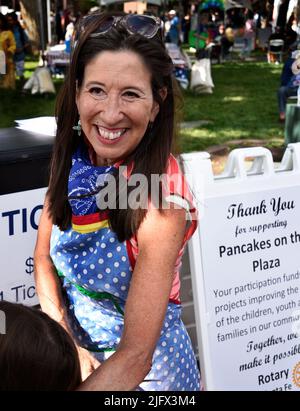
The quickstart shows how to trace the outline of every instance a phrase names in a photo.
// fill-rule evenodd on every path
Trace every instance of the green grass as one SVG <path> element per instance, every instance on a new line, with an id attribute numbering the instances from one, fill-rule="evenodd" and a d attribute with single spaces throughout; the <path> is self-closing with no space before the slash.
<path id="1" fill-rule="evenodd" d="M 21 93 L 21 85 L 19 79 L 17 79 L 16 91 L 0 89 L 0 128 L 13 127 L 15 126 L 15 120 L 41 116 L 50 116 L 54 115 L 55 100 L 56 96 L 55 95 L 51 96 L 31 95 L 27 95 L 23 96 Z M 33 73 L 39 62 L 30 60 L 25 62 L 25 79 L 27 80 Z M 57 91 L 62 83 L 62 81 L 53 80 Z"/>
<path id="2" fill-rule="evenodd" d="M 16 92 L 6 91 L 4 96 L 3 91 L 0 91 L 0 127 L 2 128 L 15 126 L 14 120 L 24 119 L 33 117 L 54 115 L 55 96 L 46 98 L 42 96 L 22 96 Z"/>
<path id="3" fill-rule="evenodd" d="M 184 91 L 184 110 L 183 121 L 210 120 L 210 124 L 196 128 L 181 130 L 181 147 L 183 152 L 206 150 L 209 146 L 222 144 L 235 140 L 257 139 L 262 140 L 262 145 L 274 147 L 279 147 L 283 145 L 284 131 L 283 126 L 278 123 L 278 113 L 276 92 L 278 87 L 282 66 L 277 66 L 262 62 L 229 62 L 225 64 L 212 66 L 212 75 L 215 87 L 212 95 L 197 95 L 190 91 Z M 19 83 L 17 91 L 6 91 L 0 90 L 0 127 L 14 127 L 14 119 L 20 119 L 54 114 L 55 96 L 47 98 L 40 96 L 21 96 Z M 27 61 L 25 75 L 28 79 L 37 65 L 37 61 Z M 56 88 L 60 87 L 62 80 L 54 80 Z"/>
<path id="4" fill-rule="evenodd" d="M 182 142 L 183 151 L 203 150 L 210 146 L 224 143 L 231 140 L 242 139 L 256 139 L 268 141 L 265 145 L 278 146 L 283 145 L 283 127 L 278 122 L 278 113 L 276 92 L 282 67 L 263 63 L 238 62 L 212 66 L 212 75 L 215 86 L 213 94 L 197 95 L 189 91 L 184 92 L 184 121 L 209 120 L 210 124 L 197 128 L 181 130 Z"/>

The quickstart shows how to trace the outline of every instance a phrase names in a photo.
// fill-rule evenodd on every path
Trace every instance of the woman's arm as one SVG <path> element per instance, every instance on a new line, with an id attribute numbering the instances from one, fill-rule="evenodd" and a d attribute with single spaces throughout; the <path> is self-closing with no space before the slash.
<path id="1" fill-rule="evenodd" d="M 35 276 L 35 280 L 36 288 L 42 310 L 48 314 L 52 318 L 58 322 L 69 332 L 69 330 L 66 318 L 66 313 L 63 302 L 61 291 L 61 286 L 54 265 L 50 256 L 50 241 L 52 226 L 52 222 L 48 212 L 48 208 L 47 199 L 45 202 L 39 224 L 37 240 L 34 254 Z"/>
<path id="2" fill-rule="evenodd" d="M 61 285 L 50 255 L 50 241 L 52 226 L 52 222 L 48 210 L 47 200 L 46 198 L 44 205 L 39 225 L 37 241 L 34 254 L 35 274 L 35 278 L 36 288 L 42 310 L 55 320 L 62 325 L 71 336 L 73 338 L 72 332 L 69 326 L 66 312 L 61 290 Z M 81 347 L 77 346 L 76 341 L 75 343 L 77 348 L 81 366 L 81 371 L 83 380 L 89 376 L 91 372 L 99 366 L 99 363 L 88 351 Z"/>
<path id="3" fill-rule="evenodd" d="M 95 371 L 89 377 L 79 388 L 79 390 L 93 390 L 104 391 L 133 390 L 140 384 L 151 369 L 152 358 L 162 327 L 165 316 L 173 280 L 175 262 L 182 245 L 186 226 L 185 211 L 181 209 L 172 209 L 160 211 L 153 209 L 149 211 L 138 232 L 139 253 L 131 282 L 128 297 L 125 308 L 124 328 L 121 340 L 116 352 Z"/>

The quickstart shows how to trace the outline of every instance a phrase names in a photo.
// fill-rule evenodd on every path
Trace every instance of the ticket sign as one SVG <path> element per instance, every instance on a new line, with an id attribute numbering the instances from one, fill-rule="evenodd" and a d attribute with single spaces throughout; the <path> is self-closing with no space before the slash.
<path id="1" fill-rule="evenodd" d="M 0 285 L 0 300 L 6 300 L 21 303 L 28 305 L 34 305 L 38 304 L 38 300 L 35 289 L 33 270 L 33 256 L 36 239 L 39 220 L 46 191 L 46 188 L 33 190 L 0 196 L 0 258 L 1 262 Z"/>
<path id="2" fill-rule="evenodd" d="M 249 178 L 247 184 L 241 182 L 235 185 L 225 181 L 219 181 L 216 190 L 202 199 L 202 213 L 200 217 L 200 228 L 194 241 L 194 250 L 196 242 L 200 245 L 198 259 L 194 253 L 194 271 L 197 271 L 198 290 L 193 286 L 193 291 L 197 298 L 202 300 L 197 321 L 201 323 L 201 328 L 199 345 L 202 350 L 202 370 L 207 389 L 223 390 L 292 391 L 300 390 L 300 199 L 300 187 L 299 182 L 293 185 L 293 176 L 289 182 L 286 176 L 270 175 L 264 180 L 262 175 L 257 179 Z"/>

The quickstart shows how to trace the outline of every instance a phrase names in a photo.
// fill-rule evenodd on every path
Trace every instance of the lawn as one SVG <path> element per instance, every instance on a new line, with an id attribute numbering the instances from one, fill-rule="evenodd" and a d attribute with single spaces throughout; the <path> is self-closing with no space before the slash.
<path id="1" fill-rule="evenodd" d="M 183 152 L 204 150 L 211 146 L 227 143 L 233 147 L 237 145 L 236 140 L 261 139 L 261 144 L 267 146 L 282 146 L 284 130 L 282 125 L 278 121 L 278 114 L 276 92 L 282 67 L 262 62 L 228 62 L 225 64 L 212 66 L 212 75 L 215 86 L 213 94 L 207 95 L 197 95 L 189 91 L 183 91 L 184 101 L 183 121 L 205 120 L 211 122 L 198 128 L 186 128 L 181 130 L 181 148 Z M 55 96 L 46 98 L 42 96 L 22 96 L 19 88 L 14 92 L 0 90 L 0 127 L 14 127 L 14 119 L 20 119 L 46 115 L 54 115 Z M 30 61 L 26 61 L 26 78 L 30 77 L 37 63 Z M 54 79 L 57 90 L 63 81 Z"/>
<path id="2" fill-rule="evenodd" d="M 19 80 L 17 80 L 17 87 L 16 91 L 0 90 L 0 128 L 9 127 L 14 127 L 14 120 L 22 119 L 40 116 L 53 115 L 55 103 L 55 95 L 47 98 L 39 95 L 30 96 L 32 95 L 23 96 L 20 92 L 21 88 Z M 38 63 L 37 61 L 25 61 L 25 78 L 28 79 L 32 74 Z M 58 89 L 59 86 L 59 82 L 55 81 L 55 84 Z"/>
<path id="3" fill-rule="evenodd" d="M 276 92 L 282 67 L 264 63 L 237 62 L 212 66 L 212 75 L 215 86 L 213 94 L 201 95 L 196 95 L 189 91 L 184 93 L 184 101 L 185 105 L 184 114 L 185 121 L 202 120 L 207 120 L 212 123 L 196 128 L 182 130 L 181 134 L 183 138 L 182 145 L 184 151 L 203 150 L 210 146 L 234 140 L 258 139 L 266 141 L 262 144 L 269 146 L 279 146 L 283 144 L 284 128 L 278 121 L 278 113 Z"/>

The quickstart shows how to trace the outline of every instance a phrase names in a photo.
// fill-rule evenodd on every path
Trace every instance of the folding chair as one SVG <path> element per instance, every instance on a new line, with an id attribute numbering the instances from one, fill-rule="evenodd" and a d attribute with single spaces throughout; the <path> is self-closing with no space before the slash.
<path id="1" fill-rule="evenodd" d="M 268 49 L 268 53 L 267 57 L 268 59 L 268 63 L 272 63 L 273 58 L 271 57 L 275 57 L 275 62 L 278 61 L 276 58 L 277 55 L 280 63 L 282 63 L 282 59 L 284 46 L 284 40 L 280 39 L 274 39 L 269 41 Z"/>

